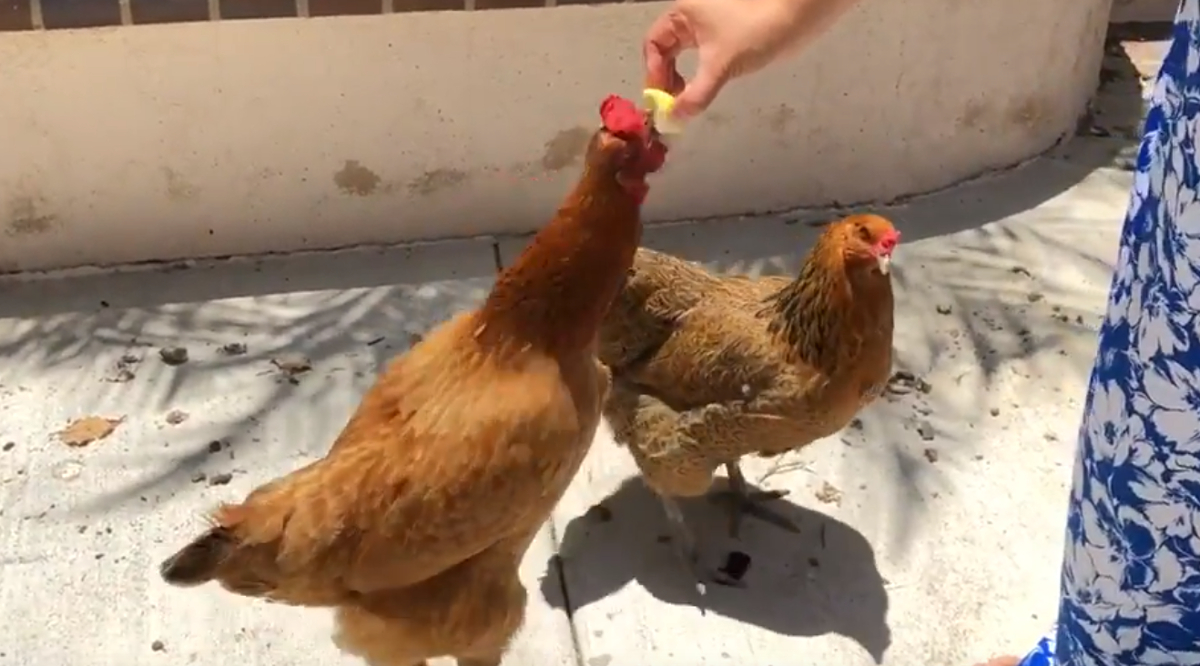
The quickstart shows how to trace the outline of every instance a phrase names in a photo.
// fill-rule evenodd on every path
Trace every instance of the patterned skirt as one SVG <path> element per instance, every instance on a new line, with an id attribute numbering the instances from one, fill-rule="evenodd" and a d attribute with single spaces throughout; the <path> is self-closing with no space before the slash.
<path id="1" fill-rule="evenodd" d="M 1121 237 L 1119 253 L 1084 410 L 1068 512 L 1057 627 L 1021 662 L 1022 666 L 1115 666 L 1200 665 L 1200 167 L 1196 150 L 1200 124 L 1200 0 L 1183 0 L 1177 15 L 1172 43 L 1156 82 L 1145 123 L 1131 198 Z"/>

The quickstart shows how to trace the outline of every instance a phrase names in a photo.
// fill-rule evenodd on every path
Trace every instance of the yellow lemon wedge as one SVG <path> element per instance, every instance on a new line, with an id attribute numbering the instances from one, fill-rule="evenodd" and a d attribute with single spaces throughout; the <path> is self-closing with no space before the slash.
<path id="1" fill-rule="evenodd" d="M 680 134 L 683 130 L 682 124 L 671 116 L 675 103 L 675 98 L 663 90 L 648 88 L 643 91 L 643 99 L 645 104 L 651 112 L 655 128 L 662 134 Z"/>

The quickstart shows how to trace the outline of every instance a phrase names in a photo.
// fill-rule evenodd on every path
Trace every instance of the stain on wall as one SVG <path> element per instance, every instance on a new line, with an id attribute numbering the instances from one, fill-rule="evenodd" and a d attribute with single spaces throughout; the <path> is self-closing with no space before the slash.
<path id="1" fill-rule="evenodd" d="M 348 195 L 367 196 L 375 192 L 381 182 L 381 178 L 375 173 L 356 160 L 346 160 L 342 168 L 334 173 L 333 181 L 341 192 Z"/>
<path id="2" fill-rule="evenodd" d="M 730 116 L 716 111 L 710 111 L 700 116 L 700 122 L 702 122 L 713 127 L 722 127 L 730 124 L 732 120 Z"/>
<path id="3" fill-rule="evenodd" d="M 589 142 L 595 131 L 594 128 L 579 126 L 561 131 L 544 144 L 544 153 L 540 164 L 546 171 L 553 172 L 559 171 L 578 162 L 584 153 Z"/>
<path id="4" fill-rule="evenodd" d="M 166 193 L 169 200 L 176 201 L 187 201 L 195 198 L 199 192 L 197 188 L 185 179 L 176 171 L 172 168 L 167 166 L 163 166 L 162 171 L 165 182 Z"/>
<path id="5" fill-rule="evenodd" d="M 18 195 L 13 197 L 9 205 L 5 226 L 5 235 L 12 237 L 21 237 L 45 234 L 53 229 L 57 223 L 57 219 L 55 215 L 44 212 L 45 200 L 40 197 L 27 195 Z"/>
<path id="6" fill-rule="evenodd" d="M 961 130 L 971 130 L 980 127 L 985 119 L 988 108 L 985 103 L 979 100 L 971 100 L 965 106 L 961 114 L 957 117 L 956 122 L 957 127 Z"/>
<path id="7" fill-rule="evenodd" d="M 1043 123 L 1047 114 L 1048 101 L 1038 96 L 1032 96 L 1019 100 L 1008 110 L 1007 119 L 1012 125 L 1027 130 L 1037 130 Z"/>
<path id="8" fill-rule="evenodd" d="M 417 195 L 426 196 L 442 190 L 456 186 L 466 181 L 471 175 L 467 172 L 456 169 L 437 169 L 426 172 L 408 183 L 407 188 L 409 192 Z"/>
<path id="9" fill-rule="evenodd" d="M 765 114 L 765 120 L 768 127 L 774 134 L 783 134 L 787 132 L 792 125 L 797 116 L 796 110 L 792 107 L 786 104 L 780 104 L 774 109 Z"/>

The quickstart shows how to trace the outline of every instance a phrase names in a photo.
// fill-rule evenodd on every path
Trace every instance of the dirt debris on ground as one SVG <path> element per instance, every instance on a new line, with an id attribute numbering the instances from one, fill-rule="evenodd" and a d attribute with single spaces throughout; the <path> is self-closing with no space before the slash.
<path id="1" fill-rule="evenodd" d="M 60 441 L 68 446 L 77 448 L 87 446 L 93 443 L 104 439 L 111 435 L 124 420 L 124 417 L 114 418 L 95 416 L 86 416 L 70 422 L 64 429 L 57 432 L 56 434 Z"/>
<path id="2" fill-rule="evenodd" d="M 181 424 L 188 419 L 190 415 L 186 411 L 175 409 L 167 413 L 165 417 L 166 423 L 170 425 L 177 425 Z"/>
<path id="3" fill-rule="evenodd" d="M 911 372 L 902 370 L 894 373 L 888 381 L 886 389 L 889 394 L 897 396 L 909 394 L 915 391 L 923 394 L 927 394 L 931 392 L 933 387 L 924 379 Z"/>
<path id="4" fill-rule="evenodd" d="M 115 365 L 113 373 L 105 377 L 105 381 L 112 383 L 125 383 L 133 380 L 136 376 L 136 369 L 143 358 L 134 353 L 127 353 L 122 355 Z"/>
<path id="5" fill-rule="evenodd" d="M 299 376 L 312 370 L 312 364 L 310 359 L 302 354 L 292 353 L 287 353 L 271 359 L 271 364 L 278 369 L 282 379 L 294 384 L 299 384 Z"/>
<path id="6" fill-rule="evenodd" d="M 244 355 L 248 352 L 248 348 L 245 343 L 237 342 L 223 344 L 219 349 L 222 354 L 229 356 L 239 356 Z"/>
<path id="7" fill-rule="evenodd" d="M 843 495 L 841 490 L 837 488 L 826 480 L 819 489 L 815 492 L 815 496 L 818 501 L 822 503 L 829 504 L 840 505 Z"/>
<path id="8" fill-rule="evenodd" d="M 166 364 L 170 366 L 178 366 L 187 363 L 189 359 L 189 353 L 186 347 L 174 346 L 169 347 L 164 347 L 159 350 L 160 359 Z"/>
<path id="9" fill-rule="evenodd" d="M 585 517 L 593 522 L 602 523 L 610 522 L 613 518 L 613 513 L 611 509 L 602 504 L 595 504 L 586 512 Z"/>

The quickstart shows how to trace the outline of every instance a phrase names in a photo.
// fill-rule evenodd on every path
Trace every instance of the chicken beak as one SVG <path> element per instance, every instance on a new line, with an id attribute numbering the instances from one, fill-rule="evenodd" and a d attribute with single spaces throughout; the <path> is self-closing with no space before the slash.
<path id="1" fill-rule="evenodd" d="M 877 262 L 880 273 L 886 276 L 890 273 L 891 255 L 889 254 L 885 254 L 881 253 L 876 255 Z"/>

